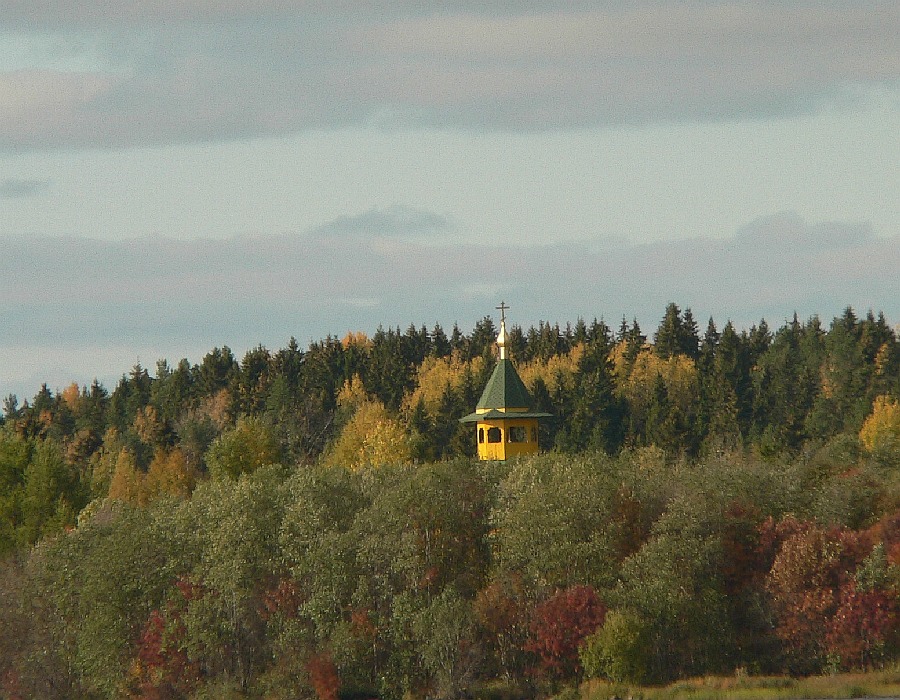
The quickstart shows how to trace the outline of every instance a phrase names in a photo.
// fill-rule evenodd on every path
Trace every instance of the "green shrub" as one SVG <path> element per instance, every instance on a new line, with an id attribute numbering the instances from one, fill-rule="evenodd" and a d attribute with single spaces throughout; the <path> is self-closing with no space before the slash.
<path id="1" fill-rule="evenodd" d="M 639 684 L 648 677 L 647 660 L 650 655 L 648 636 L 645 623 L 635 614 L 625 611 L 614 610 L 607 614 L 604 624 L 593 634 L 586 638 L 579 651 L 580 661 L 587 677 L 607 678 L 613 682 Z"/>

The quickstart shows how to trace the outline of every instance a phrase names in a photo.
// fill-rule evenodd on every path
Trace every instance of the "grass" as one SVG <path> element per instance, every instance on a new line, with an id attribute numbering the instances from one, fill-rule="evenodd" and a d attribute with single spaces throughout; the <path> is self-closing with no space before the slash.
<path id="1" fill-rule="evenodd" d="M 865 673 L 841 674 L 803 678 L 792 678 L 780 676 L 752 677 L 740 672 L 730 677 L 707 677 L 676 682 L 665 687 L 635 687 L 590 680 L 581 686 L 579 700 L 609 700 L 613 698 L 637 700 L 742 700 L 823 699 L 882 697 L 900 697 L 900 667 L 892 669 Z"/>

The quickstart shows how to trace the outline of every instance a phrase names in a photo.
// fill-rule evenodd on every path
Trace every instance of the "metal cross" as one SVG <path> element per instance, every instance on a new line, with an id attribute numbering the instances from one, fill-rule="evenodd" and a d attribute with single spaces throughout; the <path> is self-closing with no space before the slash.
<path id="1" fill-rule="evenodd" d="M 501 311 L 501 323 L 505 323 L 505 310 L 508 310 L 510 307 L 506 305 L 504 301 L 501 301 L 501 305 L 497 307 L 495 307 L 496 309 Z"/>

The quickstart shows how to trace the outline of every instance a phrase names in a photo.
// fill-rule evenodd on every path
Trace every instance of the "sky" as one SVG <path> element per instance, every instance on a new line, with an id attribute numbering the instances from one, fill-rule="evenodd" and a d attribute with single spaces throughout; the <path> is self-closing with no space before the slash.
<path id="1" fill-rule="evenodd" d="M 673 300 L 699 320 L 747 327 L 763 318 L 775 329 L 794 315 L 830 320 L 850 305 L 861 315 L 871 309 L 900 324 L 900 4 L 894 0 L 556 1 L 476 1 L 124 0 L 0 0 L 0 394 L 31 398 L 45 381 L 53 391 L 98 379 L 109 389 L 138 362 L 153 373 L 158 359 L 200 361 L 213 347 L 229 346 L 238 358 L 258 344 L 272 349 L 382 327 L 457 325 L 466 332 L 504 300 L 515 324 L 636 319 L 650 336 Z"/>

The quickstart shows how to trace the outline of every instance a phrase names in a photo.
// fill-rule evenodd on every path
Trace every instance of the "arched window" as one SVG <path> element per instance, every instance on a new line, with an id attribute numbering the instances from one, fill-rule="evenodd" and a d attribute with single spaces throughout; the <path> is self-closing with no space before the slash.
<path id="1" fill-rule="evenodd" d="M 478 431 L 478 440 L 479 444 L 480 444 L 484 443 L 484 439 L 485 437 L 483 428 L 479 428 Z"/>
<path id="2" fill-rule="evenodd" d="M 527 441 L 526 432 L 526 428 L 522 426 L 511 426 L 508 430 L 508 441 L 511 443 L 519 443 Z"/>
<path id="3" fill-rule="evenodd" d="M 502 436 L 500 428 L 496 427 L 490 427 L 487 432 L 487 439 L 488 443 L 500 443 L 502 440 Z"/>

